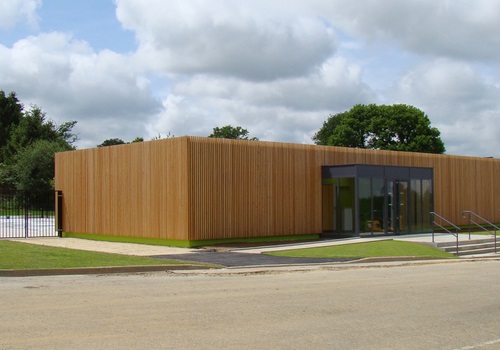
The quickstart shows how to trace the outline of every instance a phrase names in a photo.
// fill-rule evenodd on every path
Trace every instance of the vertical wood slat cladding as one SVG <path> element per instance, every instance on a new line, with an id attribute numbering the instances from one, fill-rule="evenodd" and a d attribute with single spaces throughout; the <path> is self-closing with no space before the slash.
<path id="1" fill-rule="evenodd" d="M 317 178 L 318 173 L 314 167 L 317 162 L 317 155 L 313 148 L 296 145 L 275 144 L 251 141 L 247 142 L 191 138 L 191 167 L 193 173 L 190 196 L 190 211 L 192 234 L 191 239 L 205 239 L 268 236 L 321 233 L 321 222 L 316 219 L 321 217 L 321 178 Z"/>
<path id="2" fill-rule="evenodd" d="M 307 234 L 321 233 L 323 224 L 321 170 L 322 165 L 368 164 L 426 167 L 434 167 L 435 211 L 458 224 L 467 224 L 460 214 L 464 210 L 471 210 L 491 221 L 500 222 L 500 160 L 480 158 L 369 150 L 251 141 L 242 141 L 193 137 L 180 138 L 60 153 L 56 155 L 56 189 L 63 191 L 64 231 L 126 236 L 190 240 Z"/>
<path id="3" fill-rule="evenodd" d="M 191 214 L 194 239 L 227 238 L 297 234 L 320 233 L 322 224 L 321 165 L 373 164 L 401 166 L 434 167 L 435 211 L 458 224 L 466 224 L 466 220 L 461 217 L 462 210 L 471 210 L 492 221 L 499 222 L 500 195 L 498 179 L 500 172 L 500 160 L 470 157 L 354 149 L 246 141 L 216 140 L 193 138 L 189 139 L 201 153 L 193 152 L 191 165 L 199 165 L 198 172 L 205 168 L 210 176 L 191 183 Z M 204 193 L 199 198 L 195 193 Z M 214 183 L 212 177 L 219 179 Z M 203 225 L 205 219 L 209 224 Z"/>
<path id="4" fill-rule="evenodd" d="M 63 190 L 63 231 L 106 235 L 174 239 L 185 239 L 188 229 L 187 206 L 187 165 L 185 156 L 187 147 L 187 139 L 176 139 L 140 143 L 66 152 L 56 154 L 56 188 Z"/>

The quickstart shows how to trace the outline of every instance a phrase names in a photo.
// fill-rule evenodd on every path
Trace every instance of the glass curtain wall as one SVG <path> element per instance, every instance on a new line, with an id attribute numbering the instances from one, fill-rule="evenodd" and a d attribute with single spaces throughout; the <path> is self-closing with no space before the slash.
<path id="1" fill-rule="evenodd" d="M 323 167 L 323 231 L 339 237 L 354 235 L 370 235 L 430 232 L 432 227 L 430 213 L 433 207 L 433 191 L 432 187 L 433 173 L 431 168 L 421 168 L 367 165 L 350 165 L 352 166 Z"/>

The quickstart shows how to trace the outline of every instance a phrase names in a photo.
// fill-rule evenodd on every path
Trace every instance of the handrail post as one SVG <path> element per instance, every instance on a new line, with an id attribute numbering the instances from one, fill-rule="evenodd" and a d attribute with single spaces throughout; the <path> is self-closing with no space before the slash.
<path id="1" fill-rule="evenodd" d="M 435 214 L 434 212 L 430 212 L 432 225 L 432 242 L 435 243 Z"/>
<path id="2" fill-rule="evenodd" d="M 496 230 L 497 231 L 495 227 L 494 234 L 494 249 L 496 255 L 497 252 L 497 234 Z"/>
<path id="3" fill-rule="evenodd" d="M 433 218 L 432 223 L 432 234 L 433 244 L 434 242 L 434 228 L 436 224 L 438 226 L 446 232 L 455 236 L 456 238 L 456 254 L 458 257 L 459 253 L 459 247 L 458 249 L 459 244 L 458 231 L 461 230 L 459 227 L 452 223 L 448 220 L 438 214 L 434 212 L 430 212 L 430 214 L 434 216 L 431 217 Z M 440 219 L 449 224 L 454 228 L 455 228 L 455 233 L 454 233 L 440 224 L 436 222 L 436 217 L 440 218 Z"/>
<path id="4" fill-rule="evenodd" d="M 494 251 L 496 255 L 497 252 L 497 226 L 495 225 L 493 225 L 494 231 Z"/>
<path id="5" fill-rule="evenodd" d="M 497 252 L 497 230 L 500 230 L 500 228 L 496 225 L 480 216 L 472 211 L 467 210 L 462 212 L 462 217 L 465 218 L 465 214 L 469 214 L 469 239 L 471 239 L 471 227 L 472 223 L 489 233 L 494 235 L 494 250 L 496 254 Z M 487 229 L 480 224 L 471 219 L 472 215 L 477 218 L 483 221 L 485 223 L 482 225 L 488 225 L 492 227 Z M 493 227 L 493 232 L 489 230 Z"/>
<path id="6" fill-rule="evenodd" d="M 469 233 L 468 231 L 469 235 L 469 241 L 471 238 L 471 224 L 472 220 L 471 217 L 471 213 L 469 213 L 469 231 L 468 229 Z"/>
<path id="7" fill-rule="evenodd" d="M 470 238 L 470 232 L 471 228 L 470 227 L 472 226 L 471 222 L 472 224 L 472 220 L 470 216 L 470 212 L 469 214 L 469 240 Z"/>
<path id="8" fill-rule="evenodd" d="M 467 211 L 462 211 L 462 217 L 465 218 L 467 217 L 464 215 L 468 214 L 468 227 L 469 241 L 471 238 L 471 223 L 472 221 L 471 216 L 471 212 L 466 210 Z"/>

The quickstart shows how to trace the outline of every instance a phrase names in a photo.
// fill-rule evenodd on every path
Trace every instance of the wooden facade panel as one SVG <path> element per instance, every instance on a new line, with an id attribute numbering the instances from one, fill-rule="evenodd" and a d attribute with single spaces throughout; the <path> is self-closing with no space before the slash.
<path id="1" fill-rule="evenodd" d="M 313 169 L 317 161 L 317 154 L 306 148 L 293 146 L 250 141 L 246 142 L 197 138 L 190 138 L 190 159 L 192 173 L 190 198 L 191 202 L 190 209 L 192 234 L 190 239 L 200 239 L 229 238 L 317 233 L 321 228 L 321 223 L 316 221 L 317 214 L 321 209 L 320 185 L 315 180 L 320 173 Z"/>
<path id="2" fill-rule="evenodd" d="M 426 167 L 434 168 L 435 211 L 457 224 L 466 224 L 460 213 L 464 210 L 471 210 L 494 222 L 500 222 L 500 160 L 468 157 L 382 151 L 264 142 L 184 137 L 180 138 L 60 153 L 56 155 L 56 189 L 63 191 L 64 231 L 124 236 L 192 240 L 311 234 L 321 233 L 323 225 L 332 225 L 323 221 L 322 202 L 321 165 L 369 164 Z"/>
<path id="3" fill-rule="evenodd" d="M 186 159 L 187 139 L 164 140 L 59 153 L 56 156 L 56 189 L 63 190 L 63 229 L 68 232 L 170 239 L 187 239 L 188 226 L 187 213 L 188 204 L 187 197 L 187 166 Z"/>

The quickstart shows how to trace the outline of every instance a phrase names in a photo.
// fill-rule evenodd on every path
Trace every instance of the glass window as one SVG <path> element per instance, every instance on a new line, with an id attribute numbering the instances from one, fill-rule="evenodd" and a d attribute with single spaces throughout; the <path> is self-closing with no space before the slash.
<path id="1" fill-rule="evenodd" d="M 323 183 L 322 188 L 322 218 L 323 232 L 333 232 L 335 228 L 334 223 L 334 186 L 333 181 L 328 181 L 332 183 Z M 329 179 L 332 180 L 337 180 L 335 179 Z"/>
<path id="2" fill-rule="evenodd" d="M 396 219 L 394 223 L 398 227 L 394 227 L 397 233 L 405 233 L 410 231 L 409 226 L 409 186 L 408 181 L 396 181 L 396 188 L 397 194 L 396 202 L 394 203 L 396 211 L 395 215 Z"/>
<path id="3" fill-rule="evenodd" d="M 359 186 L 358 192 L 359 204 L 360 232 L 373 233 L 374 227 L 372 211 L 372 205 L 371 182 L 371 178 L 360 178 L 358 186 Z"/>
<path id="4" fill-rule="evenodd" d="M 384 232 L 385 228 L 384 221 L 384 197 L 385 193 L 384 180 L 381 178 L 372 178 L 372 190 L 373 212 L 373 232 Z"/>
<path id="5" fill-rule="evenodd" d="M 432 223 L 430 213 L 433 209 L 433 195 L 432 180 L 422 180 L 422 230 L 426 232 L 432 232 Z"/>
<path id="6" fill-rule="evenodd" d="M 338 184 L 338 207 L 335 211 L 337 215 L 338 230 L 341 232 L 353 232 L 355 229 L 355 180 L 354 178 L 340 178 Z"/>
<path id="7" fill-rule="evenodd" d="M 422 232 L 423 228 L 422 217 L 422 181 L 418 179 L 411 179 L 411 208 L 412 208 L 410 216 L 410 221 L 412 225 L 412 232 Z"/>

